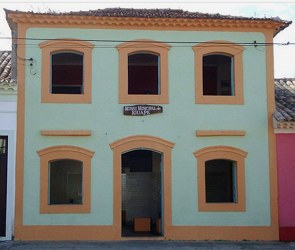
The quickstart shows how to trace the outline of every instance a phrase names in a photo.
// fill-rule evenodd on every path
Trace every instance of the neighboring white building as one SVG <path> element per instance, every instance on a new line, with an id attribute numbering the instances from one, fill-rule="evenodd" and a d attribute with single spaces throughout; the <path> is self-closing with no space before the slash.
<path id="1" fill-rule="evenodd" d="M 14 212 L 15 176 L 15 152 L 16 130 L 16 114 L 17 92 L 17 85 L 15 80 L 12 76 L 12 68 L 11 51 L 0 51 L 0 240 L 11 240 L 13 232 Z"/>

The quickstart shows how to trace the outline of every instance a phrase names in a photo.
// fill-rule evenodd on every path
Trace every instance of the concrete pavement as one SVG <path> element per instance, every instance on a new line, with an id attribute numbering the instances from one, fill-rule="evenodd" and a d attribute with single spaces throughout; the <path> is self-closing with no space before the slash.
<path id="1" fill-rule="evenodd" d="M 64 241 L 66 242 L 57 241 L 59 242 L 37 241 L 12 241 L 0 242 L 0 250 L 31 250 L 48 249 L 66 250 L 73 249 L 92 250 L 96 249 L 101 250 L 101 249 L 114 250 L 116 249 L 125 250 L 146 249 L 155 250 L 167 249 L 192 250 L 201 249 L 199 250 L 212 249 L 227 249 L 231 250 L 242 249 L 268 249 L 273 250 L 288 249 L 295 250 L 295 242 L 286 243 L 282 242 L 238 241 L 178 241 L 138 240 L 126 240 L 122 241 L 80 241 L 72 242 Z"/>

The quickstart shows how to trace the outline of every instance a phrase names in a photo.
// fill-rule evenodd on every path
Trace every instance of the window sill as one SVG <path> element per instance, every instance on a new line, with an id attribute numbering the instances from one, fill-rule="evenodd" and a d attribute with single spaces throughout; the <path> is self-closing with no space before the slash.
<path id="1" fill-rule="evenodd" d="M 91 130 L 41 130 L 40 133 L 43 136 L 91 136 Z"/>
<path id="2" fill-rule="evenodd" d="M 43 214 L 58 214 L 63 213 L 61 214 L 76 213 L 90 213 L 90 204 L 85 205 L 77 204 L 70 204 L 68 205 L 44 205 L 40 207 L 40 213 Z"/>
<path id="3" fill-rule="evenodd" d="M 245 211 L 245 204 L 242 202 L 238 203 L 207 203 L 199 204 L 199 211 L 202 212 L 237 212 L 241 212 Z"/>
<path id="4" fill-rule="evenodd" d="M 244 104 L 244 100 L 242 96 L 211 96 L 197 95 L 196 98 L 196 104 L 226 104 L 224 105 L 231 104 L 240 104 L 240 105 Z"/>
<path id="5" fill-rule="evenodd" d="M 41 102 L 44 103 L 91 103 L 91 97 L 90 93 L 88 94 L 47 94 L 42 96 L 42 98 Z"/>
<path id="6" fill-rule="evenodd" d="M 198 137 L 202 137 L 219 136 L 244 136 L 246 135 L 246 131 L 240 130 L 197 130 L 196 132 L 196 136 Z"/>

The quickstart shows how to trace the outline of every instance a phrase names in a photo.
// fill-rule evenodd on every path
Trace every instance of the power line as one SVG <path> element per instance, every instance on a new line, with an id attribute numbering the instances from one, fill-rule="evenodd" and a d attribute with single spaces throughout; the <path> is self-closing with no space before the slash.
<path id="1" fill-rule="evenodd" d="M 152 43 L 160 43 L 174 44 L 178 45 L 174 47 L 188 47 L 180 44 L 205 44 L 208 46 L 220 45 L 223 46 L 228 46 L 229 44 L 228 42 L 210 41 L 152 41 L 140 40 L 136 40 L 137 43 L 142 43 L 142 44 L 144 48 L 153 46 L 148 44 L 151 42 Z M 254 41 L 252 42 L 234 42 L 236 43 L 245 46 L 252 46 L 256 47 L 259 46 L 275 46 L 273 45 L 284 46 L 295 45 L 295 42 L 271 42 L 273 43 L 259 42 Z M 78 40 L 74 39 L 68 39 L 62 38 L 64 39 L 54 38 L 12 38 L 14 39 L 12 40 L 31 41 L 58 41 L 56 42 L 69 41 L 75 42 Z M 115 43 L 119 43 L 130 42 L 130 40 L 124 40 L 104 39 L 87 39 L 83 41 L 94 42 L 99 42 L 108 44 Z M 107 48 L 114 48 L 114 46 L 104 45 L 100 45 L 94 44 L 94 47 Z M 29 43 L 21 43 L 17 42 L 16 45 L 26 45 L 35 46 L 39 44 Z M 76 45 L 69 45 L 66 47 L 77 48 L 84 47 L 86 46 Z M 9 37 L 0 37 L 0 41 L 2 39 L 13 39 Z M 59 48 L 58 44 L 53 48 Z"/>
<path id="2" fill-rule="evenodd" d="M 119 1 L 83 1 L 83 4 L 87 3 L 88 4 L 93 4 L 97 3 L 106 4 L 116 3 L 120 4 L 124 3 L 131 4 L 152 4 L 156 3 L 159 4 L 163 3 L 176 4 L 209 4 L 207 3 L 214 4 L 218 4 L 216 3 L 225 4 L 258 4 L 274 4 L 291 3 L 295 3 L 295 1 L 258 1 L 252 0 L 254 1 L 180 1 L 182 2 L 176 1 L 139 1 L 141 2 L 135 1 L 123 1 L 125 2 Z M 42 4 L 63 4 L 67 3 L 76 4 L 81 4 L 81 1 L 75 1 L 71 0 L 73 1 L 44 1 L 40 2 L 32 1 L 1 1 L 1 3 L 10 3 L 17 4 L 24 3 L 33 4 L 31 3 L 37 4 L 35 3 Z"/>

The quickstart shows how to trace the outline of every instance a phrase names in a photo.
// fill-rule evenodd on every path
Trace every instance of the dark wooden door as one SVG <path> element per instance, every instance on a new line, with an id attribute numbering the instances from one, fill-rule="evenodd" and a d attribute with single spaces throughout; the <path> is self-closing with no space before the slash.
<path id="1" fill-rule="evenodd" d="M 7 194 L 7 165 L 8 145 L 8 137 L 6 136 L 0 136 L 0 237 L 2 237 L 6 236 L 6 214 Z"/>

